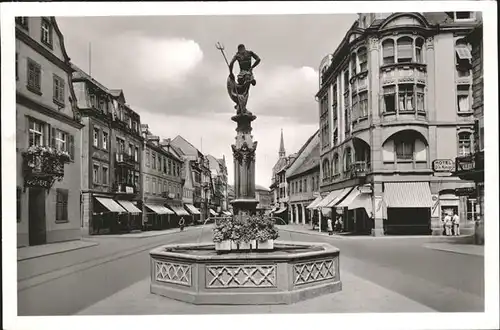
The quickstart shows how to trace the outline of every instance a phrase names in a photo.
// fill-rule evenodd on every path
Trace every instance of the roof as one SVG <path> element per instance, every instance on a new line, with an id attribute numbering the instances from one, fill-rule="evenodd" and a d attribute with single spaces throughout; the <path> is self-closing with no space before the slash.
<path id="1" fill-rule="evenodd" d="M 96 80 L 91 76 L 87 73 L 74 64 L 71 64 L 72 68 L 76 71 L 73 74 L 73 79 L 84 79 L 88 80 L 101 89 L 105 92 L 111 94 L 109 89 Z"/>
<path id="2" fill-rule="evenodd" d="M 179 135 L 178 135 L 172 140 L 171 141 L 171 145 L 173 145 L 182 150 L 183 154 L 188 155 L 195 155 L 197 156 L 200 152 L 199 150 L 188 141 L 186 139 Z"/>
<path id="3" fill-rule="evenodd" d="M 259 185 L 256 184 L 255 187 L 256 190 L 260 190 L 269 191 L 269 188 Z"/>
<path id="4" fill-rule="evenodd" d="M 303 152 L 304 150 L 319 133 L 319 129 L 312 135 L 311 135 L 301 148 L 299 150 L 297 153 L 291 155 L 295 155 L 296 157 L 290 164 L 290 166 L 293 166 L 294 164 Z"/>
<path id="5" fill-rule="evenodd" d="M 217 171 L 217 173 L 219 172 L 221 164 L 218 159 L 217 159 L 213 156 L 209 154 L 207 154 L 206 157 L 208 159 L 209 163 L 209 168 Z"/>
<path id="6" fill-rule="evenodd" d="M 304 160 L 301 165 L 290 174 L 287 176 L 291 177 L 296 176 L 309 171 L 317 167 L 319 168 L 320 152 L 320 147 L 319 138 L 317 141 L 313 141 L 315 142 L 313 147 L 311 151 L 306 155 Z"/>
<path id="7" fill-rule="evenodd" d="M 117 97 L 119 97 L 122 93 L 123 95 L 123 90 L 121 89 L 110 89 L 109 92 L 112 96 Z"/>

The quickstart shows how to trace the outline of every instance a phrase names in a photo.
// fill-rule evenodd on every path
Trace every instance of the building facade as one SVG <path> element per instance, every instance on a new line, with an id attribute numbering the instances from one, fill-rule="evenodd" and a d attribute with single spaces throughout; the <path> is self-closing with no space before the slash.
<path id="1" fill-rule="evenodd" d="M 212 211 L 209 210 L 211 216 L 215 216 L 227 210 L 227 168 L 225 162 L 225 157 L 218 159 L 211 155 L 206 155 L 211 173 L 211 183 L 212 181 L 211 193 L 210 208 Z"/>
<path id="2" fill-rule="evenodd" d="M 470 187 L 471 183 L 451 175 L 452 168 L 433 170 L 434 159 L 450 164 L 457 156 L 470 153 L 473 147 L 472 79 L 470 67 L 470 46 L 464 38 L 475 25 L 476 12 L 449 12 L 445 13 L 374 13 L 360 14 L 334 53 L 325 58 L 320 67 L 320 87 L 316 96 L 319 101 L 321 191 L 324 196 L 319 208 L 330 208 L 343 215 L 344 230 L 356 232 L 370 232 L 374 235 L 411 233 L 441 235 L 443 228 L 440 220 L 450 211 L 459 214 L 461 221 L 462 234 L 472 231 L 475 225 L 466 219 L 468 198 L 454 194 L 456 188 Z"/>
<path id="3" fill-rule="evenodd" d="M 256 207 L 257 212 L 260 212 L 261 214 L 265 214 L 270 212 L 272 208 L 272 195 L 271 191 L 267 188 L 259 185 L 256 185 L 255 189 L 256 199 L 258 203 Z"/>
<path id="4" fill-rule="evenodd" d="M 138 230 L 142 228 L 142 192 L 141 163 L 143 144 L 143 140 L 140 134 L 140 116 L 125 103 L 125 97 L 122 90 L 110 90 L 82 70 L 73 65 L 75 71 L 73 75 L 73 84 L 78 108 L 85 126 L 81 133 L 81 141 L 82 151 L 81 162 L 82 166 L 81 173 L 81 215 L 83 232 L 87 235 L 110 233 L 125 231 Z"/>
<path id="5" fill-rule="evenodd" d="M 307 141 L 299 151 L 296 158 L 286 171 L 286 179 L 289 187 L 290 203 L 290 223 L 301 224 L 312 224 L 314 213 L 314 209 L 306 209 L 319 195 L 320 185 L 319 176 L 320 168 L 319 164 L 320 154 L 319 155 L 320 142 L 319 138 L 320 134 L 318 129 Z"/>
<path id="6" fill-rule="evenodd" d="M 75 103 L 75 98 L 72 86 L 72 68 L 64 44 L 63 36 L 54 17 L 16 17 L 16 55 L 16 118 L 17 204 L 17 246 L 37 245 L 80 238 L 80 196 L 81 148 L 80 131 L 82 126 Z"/>
<path id="7" fill-rule="evenodd" d="M 164 229 L 178 226 L 178 214 L 173 210 L 182 209 L 182 180 L 181 176 L 182 160 L 177 156 L 173 150 L 168 148 L 170 142 L 168 139 L 160 142 L 160 138 L 152 134 L 147 124 L 142 124 L 141 129 L 144 141 L 143 154 L 144 163 L 142 168 L 143 182 L 143 221 L 144 227 L 155 229 Z"/>
<path id="8" fill-rule="evenodd" d="M 468 36 L 466 40 L 472 45 L 473 102 L 472 106 L 474 113 L 475 120 L 474 139 L 477 143 L 474 143 L 474 153 L 459 157 L 455 160 L 456 168 L 456 173 L 461 179 L 475 181 L 475 191 L 466 191 L 464 195 L 468 196 L 467 219 L 476 223 L 475 234 L 475 242 L 478 244 L 484 244 L 484 97 L 483 74 L 483 29 L 481 21 Z"/>

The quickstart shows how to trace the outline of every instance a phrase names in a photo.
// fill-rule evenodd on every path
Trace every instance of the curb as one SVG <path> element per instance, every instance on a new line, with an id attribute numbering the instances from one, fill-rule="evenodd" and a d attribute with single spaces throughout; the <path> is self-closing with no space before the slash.
<path id="1" fill-rule="evenodd" d="M 164 231 L 157 231 L 157 233 L 153 235 L 142 235 L 145 233 L 139 233 L 138 232 L 136 236 L 124 236 L 127 235 L 135 235 L 133 234 L 126 234 L 118 235 L 120 234 L 108 235 L 96 235 L 88 236 L 97 239 L 119 238 L 124 239 L 138 239 L 149 238 L 167 235 L 175 234 L 185 232 L 202 229 L 204 227 L 202 226 L 191 226 L 193 227 L 188 227 L 183 230 L 185 231 L 180 231 L 180 229 L 175 230 L 168 229 Z"/>
<path id="2" fill-rule="evenodd" d="M 58 251 L 51 252 L 37 255 L 34 256 L 22 257 L 21 258 L 17 257 L 17 262 L 33 259 L 63 253 L 71 251 L 73 251 L 88 248 L 99 245 L 99 243 L 97 242 L 82 240 L 83 241 L 89 244 L 85 246 L 74 247 Z"/>
<path id="3" fill-rule="evenodd" d="M 469 253 L 471 252 L 457 250 L 444 248 L 440 247 L 433 247 L 426 244 L 425 243 L 424 247 L 429 249 L 451 253 L 473 256 L 484 257 L 484 251 L 482 254 L 474 253 Z"/>

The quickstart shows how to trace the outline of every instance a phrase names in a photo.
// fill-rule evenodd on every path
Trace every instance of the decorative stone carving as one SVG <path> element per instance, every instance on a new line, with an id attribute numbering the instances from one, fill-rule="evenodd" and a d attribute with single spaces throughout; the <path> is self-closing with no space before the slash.
<path id="1" fill-rule="evenodd" d="M 311 283 L 329 279 L 334 278 L 336 273 L 335 268 L 335 264 L 334 260 L 331 259 L 329 260 L 318 261 L 301 263 L 294 265 L 294 285 L 299 285 Z"/>
<path id="2" fill-rule="evenodd" d="M 369 50 L 378 50 L 379 46 L 379 39 L 374 37 L 368 39 L 369 45 Z"/>
<path id="3" fill-rule="evenodd" d="M 242 146 L 239 149 L 234 145 L 231 146 L 232 148 L 234 158 L 239 162 L 245 161 L 248 164 L 254 160 L 255 158 L 255 151 L 257 146 L 257 142 L 253 142 L 252 147 L 248 146 L 247 142 L 243 142 Z"/>
<path id="4" fill-rule="evenodd" d="M 190 265 L 167 262 L 155 261 L 155 277 L 157 281 L 183 285 L 187 286 L 191 286 L 191 267 Z"/>
<path id="5" fill-rule="evenodd" d="M 242 287 L 246 288 L 257 287 L 276 287 L 276 265 L 236 265 L 232 266 L 226 265 L 206 265 L 206 288 L 235 288 Z"/>
<path id="6" fill-rule="evenodd" d="M 426 47 L 429 49 L 434 49 L 434 46 L 433 37 L 428 37 L 426 40 Z"/>

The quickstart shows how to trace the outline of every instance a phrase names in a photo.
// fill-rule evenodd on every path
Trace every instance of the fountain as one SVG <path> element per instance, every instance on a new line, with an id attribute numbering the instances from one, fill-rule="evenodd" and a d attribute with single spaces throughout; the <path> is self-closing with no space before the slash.
<path id="1" fill-rule="evenodd" d="M 260 61 L 256 54 L 239 46 L 238 52 L 229 64 L 226 59 L 223 46 L 218 43 L 217 47 L 222 53 L 230 70 L 230 74 L 227 81 L 228 93 L 236 105 L 237 114 L 230 119 L 237 123 L 235 144 L 233 146 L 235 199 L 232 203 L 234 213 L 234 217 L 216 219 L 214 231 L 214 242 L 204 243 L 178 244 L 161 246 L 150 251 L 151 269 L 151 293 L 194 304 L 254 305 L 259 304 L 288 304 L 341 290 L 339 266 L 339 249 L 325 243 L 315 243 L 274 241 L 278 233 L 273 219 L 255 215 L 258 202 L 255 198 L 255 152 L 258 142 L 253 142 L 251 123 L 257 118 L 246 107 L 250 85 L 255 85 L 252 70 Z M 238 59 L 241 71 L 236 82 L 232 72 L 232 66 Z M 257 61 L 250 67 L 252 57 Z"/>

